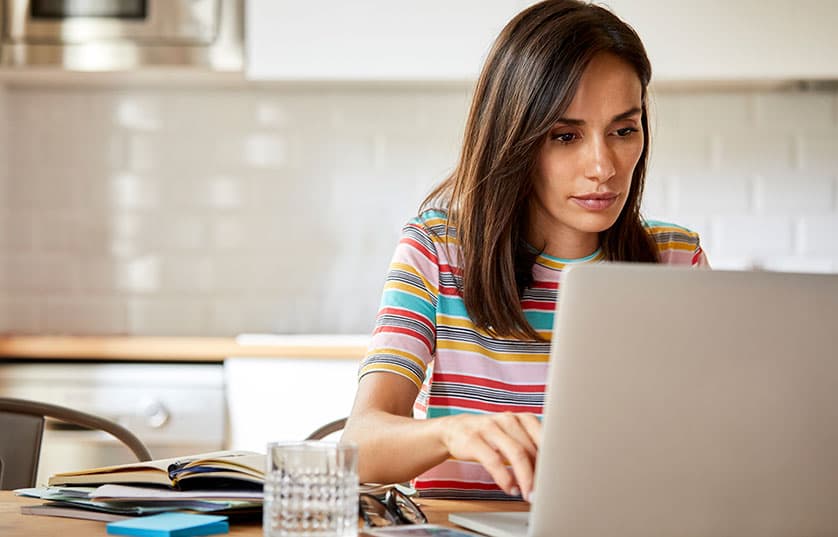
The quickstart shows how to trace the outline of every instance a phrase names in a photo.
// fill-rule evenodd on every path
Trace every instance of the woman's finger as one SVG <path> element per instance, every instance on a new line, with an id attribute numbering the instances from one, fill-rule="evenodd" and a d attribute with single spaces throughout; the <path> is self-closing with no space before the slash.
<path id="1" fill-rule="evenodd" d="M 521 424 L 527 433 L 537 450 L 540 445 L 541 439 L 542 424 L 538 417 L 533 414 L 517 414 Z"/>
<path id="2" fill-rule="evenodd" d="M 518 442 L 497 424 L 484 430 L 484 436 L 490 445 L 495 447 L 502 457 L 510 465 L 519 489 L 524 495 L 528 495 L 534 485 L 534 467 L 535 453 L 531 454 L 524 445 Z"/>
<path id="3" fill-rule="evenodd" d="M 481 438 L 470 443 L 471 459 L 481 464 L 491 476 L 497 485 L 508 494 L 513 495 L 517 495 L 516 486 L 516 480 L 513 474 L 507 466 L 502 455 L 491 445 Z"/>
<path id="4" fill-rule="evenodd" d="M 496 423 L 502 428 L 504 432 L 510 436 L 526 450 L 530 457 L 534 460 L 537 454 L 537 446 L 526 427 L 522 419 L 524 415 L 522 414 L 505 413 L 497 416 Z"/>

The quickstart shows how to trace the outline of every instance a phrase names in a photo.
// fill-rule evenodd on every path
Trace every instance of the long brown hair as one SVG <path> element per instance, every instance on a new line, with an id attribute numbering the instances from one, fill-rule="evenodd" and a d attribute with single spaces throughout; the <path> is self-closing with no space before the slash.
<path id="1" fill-rule="evenodd" d="M 642 88 L 642 126 L 644 144 L 623 210 L 612 227 L 600 233 L 600 245 L 605 259 L 615 261 L 658 262 L 657 248 L 641 223 L 640 207 L 649 148 L 646 89 L 651 77 L 651 67 L 642 43 L 632 28 L 602 7 L 573 0 L 546 0 L 521 12 L 506 25 L 495 42 L 476 85 L 458 164 L 452 174 L 423 201 L 422 209 L 442 206 L 448 211 L 448 224 L 455 232 L 462 251 L 462 292 L 466 308 L 475 325 L 495 336 L 535 340 L 543 339 L 527 321 L 520 303 L 521 293 L 532 281 L 532 268 L 537 255 L 527 244 L 529 198 L 532 192 L 536 158 L 540 145 L 571 102 L 585 68 L 597 53 L 612 52 L 636 69 Z"/>

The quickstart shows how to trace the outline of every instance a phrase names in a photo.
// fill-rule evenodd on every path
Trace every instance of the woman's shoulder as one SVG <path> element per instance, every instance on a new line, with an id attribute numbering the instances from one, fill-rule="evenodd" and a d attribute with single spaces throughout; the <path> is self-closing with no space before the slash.
<path id="1" fill-rule="evenodd" d="M 437 209 L 423 211 L 410 219 L 403 226 L 396 257 L 403 260 L 415 258 L 414 254 L 421 254 L 418 259 L 428 259 L 432 264 L 456 266 L 459 253 L 459 244 L 452 229 L 449 225 L 447 212 Z"/>
<path id="2" fill-rule="evenodd" d="M 410 228 L 430 237 L 433 241 L 442 241 L 446 239 L 456 239 L 456 232 L 450 225 L 447 210 L 433 208 L 425 210 L 418 215 L 410 219 L 405 225 L 405 229 L 410 232 Z"/>
<path id="3" fill-rule="evenodd" d="M 678 257 L 677 253 L 682 252 L 690 255 L 685 257 L 684 262 L 691 262 L 692 258 L 692 254 L 700 250 L 700 238 L 698 233 L 690 229 L 673 223 L 655 220 L 646 220 L 643 225 L 655 242 L 663 262 L 677 262 L 673 256 Z"/>
<path id="4" fill-rule="evenodd" d="M 444 209 L 432 208 L 423 211 L 409 221 L 411 222 L 423 225 L 427 227 L 444 226 L 448 218 L 448 213 Z"/>
<path id="5" fill-rule="evenodd" d="M 686 227 L 673 223 L 657 220 L 644 220 L 643 224 L 648 233 L 655 238 L 662 237 L 668 239 L 690 242 L 694 242 L 699 240 L 699 234 L 696 232 Z"/>

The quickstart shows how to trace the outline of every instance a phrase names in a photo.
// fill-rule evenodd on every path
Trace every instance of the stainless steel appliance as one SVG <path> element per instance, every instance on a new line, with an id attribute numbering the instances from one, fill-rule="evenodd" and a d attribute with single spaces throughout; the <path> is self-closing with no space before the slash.
<path id="1" fill-rule="evenodd" d="M 10 362 L 0 364 L 0 396 L 23 398 L 63 405 L 107 418 L 121 424 L 136 434 L 147 446 L 155 459 L 224 449 L 227 435 L 227 420 L 223 368 L 221 364 L 54 362 L 44 363 Z M 37 483 L 44 483 L 50 474 L 61 471 L 129 462 L 135 460 L 129 450 L 106 433 L 83 429 L 48 420 L 45 429 Z"/>
<path id="2" fill-rule="evenodd" d="M 65 69 L 84 71 L 125 70 L 151 66 L 193 66 L 223 71 L 241 71 L 243 67 L 243 0 L 1 0 L 2 34 L 0 41 L 0 64 L 8 66 L 57 66 Z"/>

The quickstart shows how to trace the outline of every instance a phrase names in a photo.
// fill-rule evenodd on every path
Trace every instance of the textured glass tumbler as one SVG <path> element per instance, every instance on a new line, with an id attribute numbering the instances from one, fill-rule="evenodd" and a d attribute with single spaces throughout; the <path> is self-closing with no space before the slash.
<path id="1" fill-rule="evenodd" d="M 355 444 L 318 441 L 272 443 L 268 445 L 264 495 L 263 524 L 265 537 L 353 537 L 357 535 L 358 519 L 358 452 Z"/>

